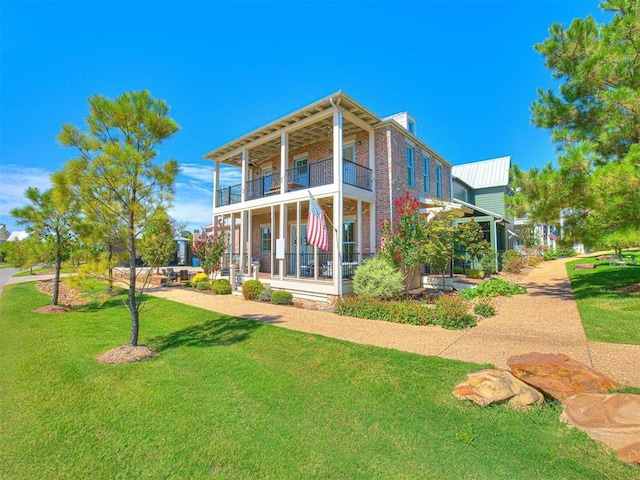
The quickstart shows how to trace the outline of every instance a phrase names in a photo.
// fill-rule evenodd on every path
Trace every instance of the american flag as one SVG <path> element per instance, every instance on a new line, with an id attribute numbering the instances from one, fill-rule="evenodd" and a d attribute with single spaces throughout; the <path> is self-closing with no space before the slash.
<path id="1" fill-rule="evenodd" d="M 328 251 L 329 247 L 328 235 L 323 211 L 313 196 L 310 193 L 308 220 L 307 229 L 307 243 L 315 246 L 323 250 Z"/>
<path id="2" fill-rule="evenodd" d="M 549 234 L 549 238 L 551 241 L 555 241 L 557 239 L 558 235 L 558 233 L 556 229 L 554 228 Z"/>

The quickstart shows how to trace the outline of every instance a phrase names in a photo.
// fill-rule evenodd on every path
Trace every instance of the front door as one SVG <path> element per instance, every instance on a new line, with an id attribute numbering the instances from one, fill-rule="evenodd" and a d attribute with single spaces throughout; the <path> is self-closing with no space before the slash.
<path id="1" fill-rule="evenodd" d="M 294 171 L 294 182 L 295 184 L 292 189 L 309 188 L 309 169 L 308 160 L 306 157 L 295 160 Z"/>
<path id="2" fill-rule="evenodd" d="M 289 271 L 294 274 L 296 273 L 297 262 L 296 258 L 299 250 L 300 254 L 301 275 L 306 275 L 310 272 L 312 272 L 311 266 L 313 262 L 313 245 L 307 244 L 306 231 L 307 224 L 300 224 L 300 237 L 301 247 L 298 251 L 297 244 L 297 229 L 296 225 L 291 225 L 291 236 L 290 240 L 291 250 L 290 266 Z"/>
<path id="3" fill-rule="evenodd" d="M 273 185 L 273 176 L 272 178 L 273 171 L 273 167 L 267 167 L 262 169 L 262 196 L 269 192 Z"/>

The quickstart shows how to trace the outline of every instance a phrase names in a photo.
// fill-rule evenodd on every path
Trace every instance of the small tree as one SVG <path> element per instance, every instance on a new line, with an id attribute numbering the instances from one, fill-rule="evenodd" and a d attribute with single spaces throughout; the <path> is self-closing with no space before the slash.
<path id="1" fill-rule="evenodd" d="M 73 239 L 73 234 L 70 227 L 73 214 L 69 208 L 69 203 L 62 197 L 58 196 L 54 199 L 54 190 L 50 189 L 43 192 L 34 187 L 29 187 L 24 194 L 31 204 L 21 208 L 13 208 L 10 213 L 17 219 L 18 224 L 27 225 L 27 230 L 32 236 L 34 241 L 41 241 L 44 247 L 42 251 L 45 256 L 43 260 L 51 260 L 55 267 L 54 284 L 52 299 L 52 305 L 58 305 L 60 271 L 64 259 L 67 254 Z"/>
<path id="2" fill-rule="evenodd" d="M 453 255 L 453 236 L 452 215 L 443 208 L 431 218 L 420 212 L 420 204 L 416 198 L 410 198 L 408 191 L 403 197 L 395 201 L 395 210 L 394 221 L 384 220 L 381 227 L 383 242 L 381 246 L 380 254 L 388 259 L 397 268 L 401 271 L 405 280 L 405 288 L 407 292 L 410 288 L 412 279 L 416 277 L 422 265 L 427 264 L 444 276 L 448 265 Z"/>
<path id="3" fill-rule="evenodd" d="M 10 242 L 6 242 L 3 244 L 6 249 L 6 261 L 17 268 L 21 269 L 32 268 L 42 261 L 43 256 L 42 249 L 42 242 L 36 238 L 27 238 L 20 241 Z"/>
<path id="4" fill-rule="evenodd" d="M 67 193 L 83 202 L 83 212 L 102 225 L 103 230 L 119 240 L 121 235 L 129 266 L 129 287 L 127 304 L 131 319 L 130 347 L 138 345 L 140 307 L 144 299 L 142 289 L 137 288 L 137 261 L 139 240 L 145 231 L 148 217 L 159 208 L 167 208 L 172 198 L 175 178 L 179 170 L 177 160 L 170 160 L 158 166 L 154 162 L 157 155 L 156 147 L 178 130 L 178 125 L 168 116 L 169 106 L 162 100 L 153 99 L 148 91 L 127 92 L 114 100 L 97 95 L 89 99 L 90 113 L 87 119 L 88 130 L 84 133 L 74 125 L 64 125 L 58 138 L 63 146 L 75 147 L 79 153 L 79 157 L 67 163 L 64 173 L 57 181 L 66 187 Z"/>
<path id="5" fill-rule="evenodd" d="M 140 243 L 139 249 L 142 260 L 150 267 L 158 267 L 169 263 L 175 256 L 177 249 L 177 243 L 174 238 L 175 233 L 169 217 L 163 209 L 159 209 L 153 213 L 148 222 L 147 227 Z"/>
<path id="6" fill-rule="evenodd" d="M 459 224 L 456 229 L 455 236 L 456 241 L 462 246 L 463 246 L 472 263 L 472 268 L 476 268 L 477 264 L 484 255 L 491 249 L 491 245 L 484 238 L 482 229 L 475 219 L 471 219 L 470 221 Z"/>
<path id="7" fill-rule="evenodd" d="M 212 232 L 202 234 L 193 245 L 193 256 L 199 259 L 201 266 L 208 275 L 217 271 L 220 267 L 220 261 L 222 256 L 226 250 L 228 245 L 228 229 L 219 223 Z"/>

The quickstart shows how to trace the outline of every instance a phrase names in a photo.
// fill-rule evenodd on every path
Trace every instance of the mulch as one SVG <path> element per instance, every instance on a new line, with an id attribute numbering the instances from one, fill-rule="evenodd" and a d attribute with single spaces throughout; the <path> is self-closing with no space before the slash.
<path id="1" fill-rule="evenodd" d="M 97 361 L 104 364 L 113 364 L 132 363 L 147 359 L 157 357 L 159 353 L 147 346 L 140 345 L 138 346 L 121 346 L 107 351 L 96 357 Z"/>

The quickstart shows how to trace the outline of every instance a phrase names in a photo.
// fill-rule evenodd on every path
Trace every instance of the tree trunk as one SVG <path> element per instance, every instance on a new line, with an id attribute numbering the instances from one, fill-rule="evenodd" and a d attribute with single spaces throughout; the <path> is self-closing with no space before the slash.
<path id="1" fill-rule="evenodd" d="M 56 250 L 55 269 L 53 289 L 52 298 L 52 305 L 58 305 L 59 291 L 60 274 L 61 270 L 62 254 L 62 249 L 61 240 L 58 235 Z"/>
<path id="2" fill-rule="evenodd" d="M 133 222 L 131 222 L 129 237 L 129 262 L 130 266 L 129 271 L 129 285 L 128 300 L 131 319 L 131 334 L 129 344 L 131 346 L 137 346 L 138 342 L 139 324 L 139 315 L 138 306 L 136 302 L 136 260 L 135 235 L 133 232 Z"/>
<path id="3" fill-rule="evenodd" d="M 113 290 L 113 270 L 112 266 L 113 252 L 113 245 L 109 245 L 108 248 L 108 288 L 107 292 L 112 294 Z"/>

